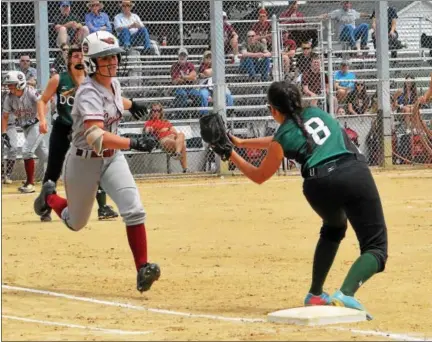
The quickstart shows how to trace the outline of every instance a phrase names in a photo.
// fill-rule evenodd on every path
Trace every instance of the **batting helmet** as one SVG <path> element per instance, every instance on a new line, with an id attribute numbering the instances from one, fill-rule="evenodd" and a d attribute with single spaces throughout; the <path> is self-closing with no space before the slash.
<path id="1" fill-rule="evenodd" d="M 96 72 L 97 68 L 96 58 L 114 55 L 117 55 L 119 64 L 120 62 L 120 53 L 125 52 L 119 45 L 118 41 L 116 37 L 110 33 L 106 31 L 97 31 L 87 36 L 83 41 L 82 46 L 82 50 L 84 57 L 84 61 L 88 71 L 90 75 Z"/>
<path id="2" fill-rule="evenodd" d="M 26 78 L 23 72 L 19 71 L 9 71 L 5 76 L 3 82 L 4 85 L 11 85 L 9 84 L 15 85 L 17 90 L 23 90 L 26 86 Z"/>

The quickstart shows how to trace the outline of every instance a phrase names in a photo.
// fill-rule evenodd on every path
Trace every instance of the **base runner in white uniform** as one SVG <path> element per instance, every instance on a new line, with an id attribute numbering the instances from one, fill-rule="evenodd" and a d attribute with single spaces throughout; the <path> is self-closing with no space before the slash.
<path id="1" fill-rule="evenodd" d="M 8 136 L 6 132 L 10 113 L 15 117 L 16 125 L 22 128 L 26 139 L 22 151 L 25 169 L 27 178 L 25 184 L 17 189 L 23 193 L 30 193 L 35 192 L 34 185 L 35 164 L 34 155 L 35 153 L 40 161 L 46 165 L 48 154 L 48 149 L 42 134 L 40 134 L 37 116 L 37 103 L 39 95 L 33 87 L 27 86 L 25 75 L 20 71 L 9 71 L 6 75 L 3 84 L 8 86 L 10 93 L 6 95 L 3 103 L 2 114 L 2 124 L 1 130 L 3 140 L 8 140 Z"/>
<path id="2" fill-rule="evenodd" d="M 149 290 L 153 282 L 160 278 L 160 269 L 158 265 L 148 262 L 145 222 L 145 213 L 136 184 L 121 149 L 132 149 L 151 152 L 157 142 L 145 133 L 137 138 L 125 138 L 117 135 L 117 130 L 124 108 L 119 81 L 116 78 L 122 50 L 118 44 L 118 40 L 110 32 L 98 31 L 86 37 L 82 44 L 85 64 L 89 75 L 76 91 L 74 105 L 72 111 L 73 124 L 72 143 L 64 162 L 64 180 L 67 200 L 56 194 L 55 183 L 49 180 L 43 186 L 39 201 L 35 202 L 35 208 L 39 213 L 51 207 L 71 230 L 79 231 L 86 225 L 89 219 L 99 184 L 114 201 L 126 225 L 128 241 L 134 257 L 137 273 L 137 289 L 141 292 Z"/>

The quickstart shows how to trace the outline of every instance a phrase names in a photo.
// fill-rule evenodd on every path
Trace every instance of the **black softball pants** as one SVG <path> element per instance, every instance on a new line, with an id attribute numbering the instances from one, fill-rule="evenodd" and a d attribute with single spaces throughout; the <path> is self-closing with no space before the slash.
<path id="1" fill-rule="evenodd" d="M 387 230 L 380 198 L 376 185 L 366 162 L 352 159 L 339 165 L 324 176 L 306 178 L 303 185 L 303 192 L 310 205 L 323 220 L 323 224 L 320 233 L 321 237 L 339 243 L 345 236 L 347 228 L 347 219 L 351 223 L 360 245 L 361 254 L 367 252 L 372 254 L 378 259 L 380 273 L 384 270 L 388 255 L 388 247 Z"/>
<path id="2" fill-rule="evenodd" d="M 49 153 L 47 167 L 44 177 L 43 182 L 44 183 L 49 180 L 50 180 L 56 183 L 61 175 L 62 169 L 66 154 L 70 146 L 70 135 L 72 131 L 72 127 L 68 125 L 65 125 L 57 121 L 54 121 L 49 141 Z"/>

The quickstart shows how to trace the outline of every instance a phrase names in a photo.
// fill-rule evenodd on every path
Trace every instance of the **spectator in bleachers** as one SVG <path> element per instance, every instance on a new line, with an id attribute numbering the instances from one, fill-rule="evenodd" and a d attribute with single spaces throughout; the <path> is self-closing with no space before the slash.
<path id="1" fill-rule="evenodd" d="M 201 85 L 208 85 L 205 87 L 200 87 L 199 91 L 201 98 L 201 106 L 206 108 L 209 104 L 209 97 L 213 95 L 212 78 L 212 60 L 211 51 L 204 51 L 203 59 L 201 64 L 199 68 L 198 78 Z M 226 106 L 233 106 L 233 97 L 229 89 L 226 86 Z M 202 110 L 199 112 L 203 115 L 208 113 L 208 109 Z"/>
<path id="2" fill-rule="evenodd" d="M 231 24 L 228 21 L 227 13 L 223 11 L 223 21 L 224 41 L 224 45 L 225 53 L 228 53 L 231 47 L 234 56 L 233 59 L 234 64 L 238 64 L 240 63 L 239 54 L 238 39 L 238 35 Z"/>
<path id="3" fill-rule="evenodd" d="M 418 99 L 418 93 L 416 83 L 414 82 L 414 78 L 410 75 L 406 75 L 404 84 L 402 89 L 398 89 L 395 93 L 393 97 L 393 110 L 403 114 L 402 118 L 406 125 L 406 127 L 410 127 L 410 115 L 412 112 L 414 105 Z"/>
<path id="4" fill-rule="evenodd" d="M 389 49 L 394 51 L 391 51 L 391 58 L 397 58 L 397 52 L 396 50 L 400 49 L 404 46 L 398 39 L 399 35 L 396 29 L 398 16 L 395 8 L 388 6 L 387 10 L 388 20 L 388 37 Z M 373 32 L 371 36 L 373 41 L 374 47 L 376 50 L 376 24 L 375 9 L 371 16 L 372 21 L 372 25 Z"/>
<path id="5" fill-rule="evenodd" d="M 321 63 L 319 55 L 313 55 L 311 61 L 311 65 L 310 69 L 304 72 L 302 76 L 302 86 L 303 94 L 309 97 L 314 97 L 322 95 L 326 91 L 323 89 L 322 78 Z M 309 101 L 311 106 L 318 106 L 318 99 L 313 99 Z M 325 82 L 326 90 L 328 87 L 328 79 L 326 76 Z"/>
<path id="6" fill-rule="evenodd" d="M 87 5 L 90 11 L 90 12 L 85 15 L 85 23 L 88 28 L 90 33 L 92 33 L 103 30 L 104 31 L 112 32 L 112 29 L 109 17 L 106 12 L 101 12 L 103 5 L 100 1 L 96 0 L 91 0 Z"/>
<path id="7" fill-rule="evenodd" d="M 312 48 L 312 44 L 307 42 L 305 42 L 301 44 L 302 52 L 296 59 L 296 66 L 298 69 L 300 74 L 302 74 L 306 71 L 310 69 L 311 64 Z"/>
<path id="8" fill-rule="evenodd" d="M 66 43 L 62 43 L 60 47 L 61 52 L 56 57 L 54 61 L 53 66 L 57 71 L 59 73 L 67 71 L 67 58 L 70 46 Z"/>
<path id="9" fill-rule="evenodd" d="M 251 30 L 255 32 L 257 36 L 256 39 L 258 40 L 265 45 L 270 50 L 272 45 L 272 41 L 271 24 L 268 20 L 268 14 L 266 10 L 267 9 L 261 8 L 258 13 L 258 22 L 254 24 L 253 23 Z"/>
<path id="10" fill-rule="evenodd" d="M 128 49 L 132 46 L 140 45 L 138 46 L 144 46 L 145 51 L 149 51 L 151 47 L 151 43 L 149 33 L 147 29 L 142 22 L 140 18 L 137 14 L 130 12 L 134 5 L 131 1 L 127 0 L 123 0 L 121 4 L 122 12 L 116 15 L 114 19 L 114 27 L 119 37 L 120 45 L 127 49 Z"/>
<path id="11" fill-rule="evenodd" d="M 37 81 L 37 71 L 35 68 L 31 67 L 30 66 L 31 61 L 29 55 L 22 55 L 19 62 L 20 64 L 19 68 L 21 72 L 23 72 L 26 78 L 27 84 L 28 85 L 34 87 L 36 87 Z"/>
<path id="12" fill-rule="evenodd" d="M 328 97 L 330 88 L 329 90 L 328 76 L 322 72 L 321 63 L 321 59 L 319 55 L 313 54 L 311 58 L 311 65 L 310 69 L 304 72 L 302 76 L 302 86 L 303 94 L 309 97 L 323 96 L 325 93 Z M 309 101 L 311 106 L 318 106 L 320 101 L 322 104 L 322 100 L 314 99 Z M 333 107 L 334 109 L 338 108 L 338 104 L 337 99 L 333 96 Z M 324 89 L 323 86 L 323 77 L 324 79 Z"/>
<path id="13" fill-rule="evenodd" d="M 169 121 L 165 119 L 162 105 L 159 103 L 153 103 L 151 106 L 151 115 L 150 120 L 146 121 L 144 129 L 145 133 L 151 134 L 158 140 L 163 150 L 176 160 L 180 160 L 181 165 L 183 169 L 183 173 L 187 173 L 187 160 L 185 136 L 182 132 L 178 132 Z"/>
<path id="14" fill-rule="evenodd" d="M 346 115 L 346 112 L 344 107 L 343 106 L 339 106 L 341 107 L 338 107 L 336 112 L 336 116 L 342 116 Z"/>
<path id="15" fill-rule="evenodd" d="M 341 102 L 344 100 L 350 91 L 354 90 L 355 82 L 352 81 L 356 79 L 356 75 L 353 72 L 349 71 L 349 62 L 344 60 L 341 64 L 341 69 L 335 72 L 334 77 L 335 86 L 337 101 Z"/>
<path id="16" fill-rule="evenodd" d="M 368 24 L 364 23 L 361 24 L 356 27 L 356 20 L 362 18 L 369 18 L 369 14 L 357 12 L 356 10 L 352 9 L 352 5 L 351 1 L 342 1 L 342 7 L 327 14 L 320 16 L 323 18 L 330 18 L 337 21 L 339 25 L 339 40 L 344 42 L 348 42 L 352 51 L 357 49 L 356 44 L 357 40 L 361 39 L 360 47 L 361 51 L 367 49 L 367 45 L 369 26 Z"/>
<path id="17" fill-rule="evenodd" d="M 261 81 L 267 81 L 269 77 L 270 65 L 270 61 L 271 53 L 267 49 L 265 45 L 260 42 L 256 35 L 254 31 L 249 31 L 247 34 L 247 41 L 242 45 L 241 54 L 240 71 L 248 73 L 250 77 L 255 77 L 257 73 L 261 73 Z"/>
<path id="18" fill-rule="evenodd" d="M 55 20 L 55 29 L 57 33 L 57 46 L 59 47 L 63 44 L 71 44 L 75 43 L 80 45 L 83 39 L 90 33 L 87 27 L 82 25 L 80 21 L 73 15 L 71 13 L 71 1 L 60 1 L 60 14 Z"/>
<path id="19" fill-rule="evenodd" d="M 197 74 L 195 70 L 195 66 L 190 62 L 188 60 L 188 51 L 184 48 L 180 48 L 178 54 L 178 61 L 173 64 L 171 68 L 171 73 L 172 83 L 175 85 L 190 85 L 195 84 L 197 78 Z M 175 91 L 175 107 L 187 107 L 189 96 L 195 101 L 200 97 L 199 90 L 194 88 L 176 88 Z"/>
<path id="20" fill-rule="evenodd" d="M 285 79 L 289 78 L 292 80 L 293 77 L 289 76 L 295 71 L 294 68 L 294 64 L 293 62 L 297 47 L 296 43 L 292 38 L 291 40 L 289 31 L 285 30 L 283 31 L 282 40 L 283 49 L 282 54 L 282 58 L 284 71 Z"/>
<path id="21" fill-rule="evenodd" d="M 306 25 L 303 29 L 296 28 L 291 31 L 291 36 L 298 46 L 305 42 L 312 42 L 312 47 L 316 47 L 318 43 L 318 35 L 317 30 L 308 30 Z M 307 21 L 305 21 L 303 13 L 298 10 L 299 6 L 298 1 L 294 1 L 289 4 L 287 9 L 280 14 L 280 19 L 289 18 L 290 20 L 281 21 L 282 24 L 303 24 Z"/>
<path id="22" fill-rule="evenodd" d="M 367 94 L 367 88 L 364 82 L 355 82 L 355 88 L 348 95 L 347 99 L 348 109 L 348 113 L 352 115 L 356 115 L 363 114 L 367 113 L 371 103 L 369 96 Z"/>

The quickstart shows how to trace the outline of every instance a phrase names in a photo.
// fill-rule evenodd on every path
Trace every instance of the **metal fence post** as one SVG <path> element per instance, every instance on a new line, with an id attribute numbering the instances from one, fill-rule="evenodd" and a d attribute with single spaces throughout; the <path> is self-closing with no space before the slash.
<path id="1" fill-rule="evenodd" d="M 211 0 L 210 5 L 211 40 L 212 65 L 213 75 L 212 74 L 213 88 L 213 113 L 219 113 L 226 121 L 226 106 L 225 95 L 226 91 L 225 74 L 225 63 L 223 22 L 223 0 Z M 217 171 L 220 173 L 227 173 L 227 163 L 222 164 L 219 157 L 217 159 Z"/>
<path id="2" fill-rule="evenodd" d="M 48 6 L 47 1 L 34 1 L 35 27 L 36 49 L 37 70 L 38 89 L 44 89 L 48 82 L 49 76 L 49 48 L 48 23 Z"/>
<path id="3" fill-rule="evenodd" d="M 48 23 L 48 6 L 47 1 L 35 1 L 34 4 L 35 26 L 36 50 L 37 72 L 37 88 L 43 91 L 48 83 L 50 73 L 49 72 L 50 67 L 49 62 L 49 46 Z M 49 140 L 50 132 L 44 135 L 45 142 L 49 145 Z M 51 122 L 51 110 L 49 110 L 47 114 L 47 122 Z"/>
<path id="4" fill-rule="evenodd" d="M 378 84 L 378 114 L 382 117 L 377 119 L 382 121 L 382 135 L 381 154 L 383 158 L 382 166 L 387 167 L 392 166 L 392 149 L 391 114 L 390 87 L 389 59 L 388 32 L 387 22 L 388 16 L 387 10 L 388 6 L 388 1 L 377 1 L 375 5 L 377 30 L 376 35 L 377 47 L 376 54 L 377 58 Z"/>
<path id="5" fill-rule="evenodd" d="M 329 101 L 329 113 L 333 116 L 335 116 L 336 109 L 334 107 L 334 103 L 333 99 L 334 95 L 333 70 L 333 61 L 332 32 L 332 20 L 330 17 L 327 22 L 328 27 L 327 28 L 327 49 L 328 71 L 329 93 L 328 95 L 329 97 L 328 103 Z M 322 67 L 324 70 L 324 63 Z"/>
<path id="6" fill-rule="evenodd" d="M 183 14 L 183 1 L 181 0 L 179 0 L 179 32 L 180 46 L 183 47 L 184 45 L 184 28 L 183 19 L 184 21 Z"/>
<path id="7" fill-rule="evenodd" d="M 11 2 L 7 2 L 7 20 L 8 28 L 7 26 L 8 40 L 8 45 L 9 53 L 8 51 L 9 64 L 9 68 L 10 70 L 14 70 L 15 69 L 14 64 L 12 60 L 12 35 L 12 30 L 11 23 L 12 25 L 11 16 Z"/>
<path id="8" fill-rule="evenodd" d="M 276 81 L 280 81 L 280 66 L 279 68 L 280 56 L 281 52 L 279 50 L 279 35 L 277 16 L 274 13 L 272 16 L 271 28 L 272 26 L 272 42 L 273 40 L 272 49 L 273 71 L 273 80 Z"/>

